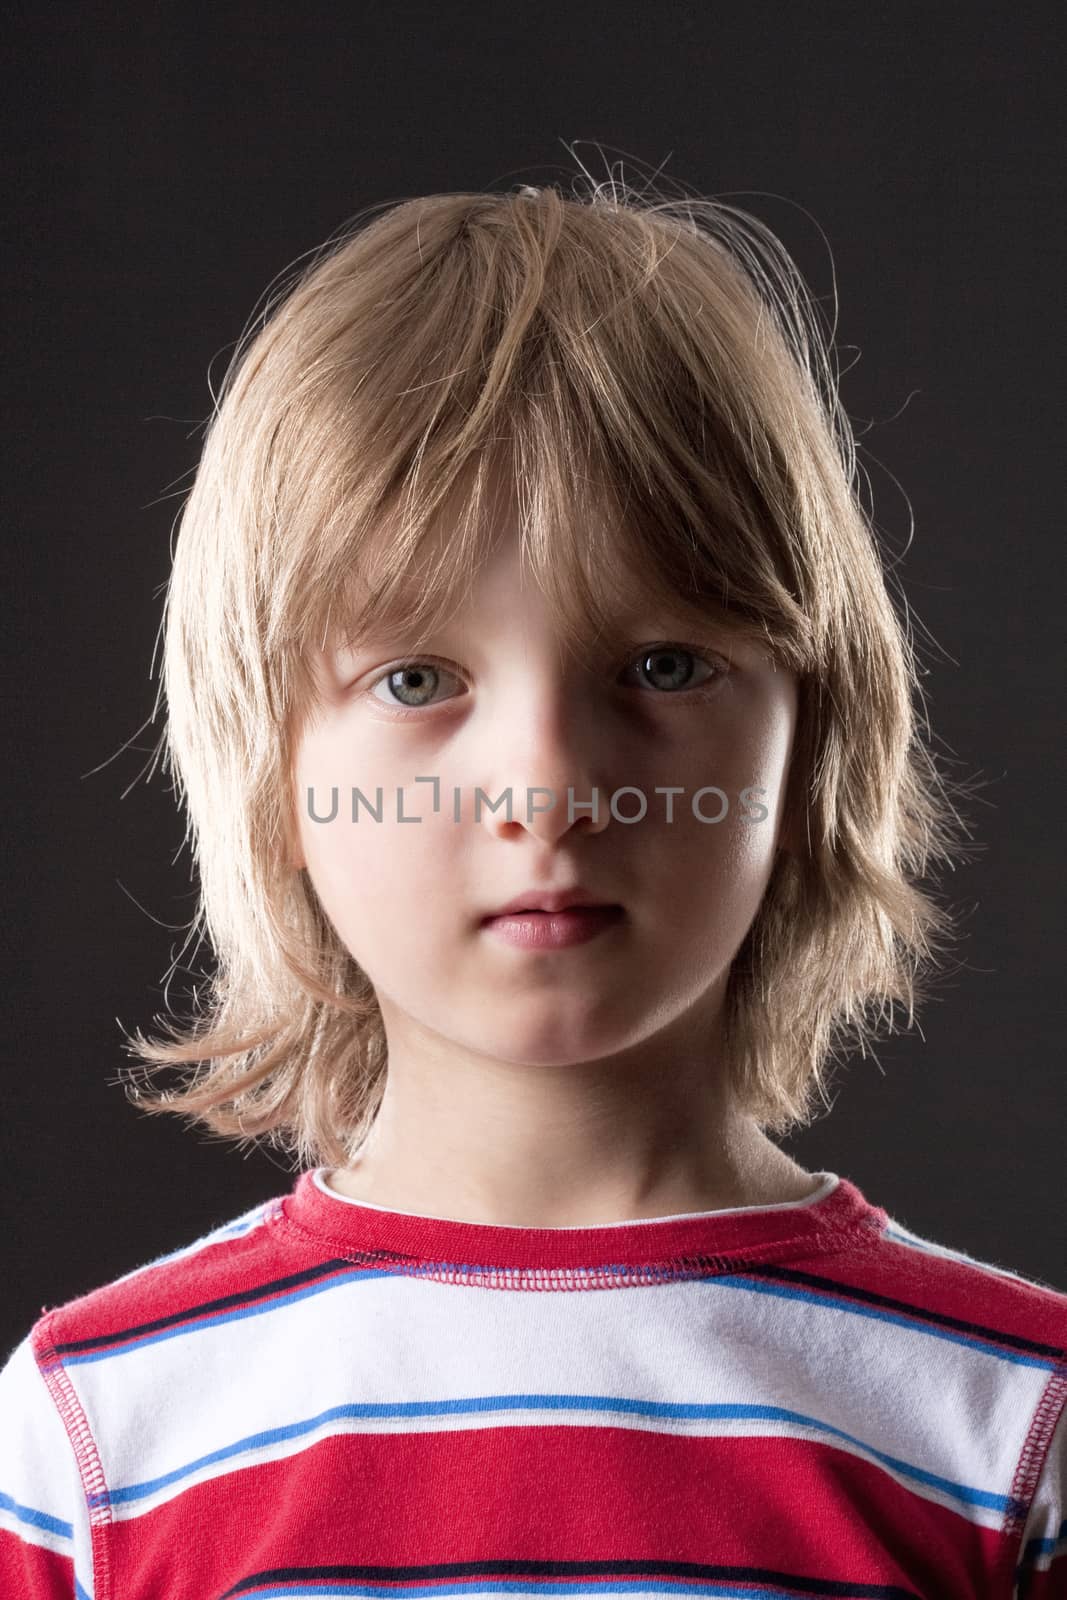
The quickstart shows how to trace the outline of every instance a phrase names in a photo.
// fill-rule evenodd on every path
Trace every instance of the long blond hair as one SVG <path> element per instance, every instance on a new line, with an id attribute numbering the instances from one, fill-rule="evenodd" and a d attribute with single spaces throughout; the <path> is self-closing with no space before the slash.
<path id="1" fill-rule="evenodd" d="M 786 806 L 802 817 L 805 849 L 779 855 L 760 907 L 728 975 L 724 1064 L 737 1104 L 771 1134 L 809 1122 L 834 1062 L 894 1026 L 894 1004 L 914 1010 L 956 919 L 921 883 L 932 863 L 966 855 L 959 812 L 922 734 L 914 641 L 891 601 L 877 539 L 859 493 L 856 448 L 815 304 L 782 243 L 756 218 L 715 200 L 637 195 L 614 184 L 567 196 L 553 186 L 516 193 L 444 193 L 373 208 L 312 256 L 241 338 L 222 386 L 181 521 L 164 613 L 165 764 L 173 767 L 199 874 L 199 904 L 188 938 L 210 938 L 217 964 L 206 999 L 194 988 L 195 1017 L 159 1041 L 128 1034 L 127 1096 L 144 1111 L 180 1113 L 218 1136 L 290 1151 L 299 1165 L 345 1165 L 366 1136 L 385 1091 L 386 1043 L 374 989 L 328 921 L 305 871 L 292 867 L 294 745 L 316 698 L 311 655 L 340 624 L 356 639 L 369 618 L 395 614 L 427 632 L 448 613 L 487 551 L 486 488 L 493 463 L 503 463 L 517 491 L 523 552 L 572 644 L 611 624 L 608 573 L 636 573 L 652 600 L 721 607 L 799 677 L 798 715 Z M 192 1066 L 176 1089 L 135 1082 L 173 1066 Z M 435 560 L 427 556 L 445 507 L 449 537 Z"/>

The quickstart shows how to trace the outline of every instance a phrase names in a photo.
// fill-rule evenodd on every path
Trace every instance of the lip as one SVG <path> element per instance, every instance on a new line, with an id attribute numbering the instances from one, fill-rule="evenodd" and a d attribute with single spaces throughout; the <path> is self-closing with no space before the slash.
<path id="1" fill-rule="evenodd" d="M 556 912 L 524 910 L 489 917 L 482 923 L 487 932 L 505 943 L 518 948 L 539 951 L 558 950 L 586 943 L 624 921 L 627 914 L 620 905 L 576 905 Z"/>
<path id="2" fill-rule="evenodd" d="M 505 904 L 485 914 L 482 920 L 484 924 L 496 918 L 508 916 L 527 911 L 532 912 L 559 913 L 578 907 L 604 910 L 612 907 L 613 903 L 604 901 L 602 897 L 580 885 L 575 885 L 569 888 L 552 891 L 533 889 L 516 896 Z M 613 909 L 622 909 L 616 903 Z"/>

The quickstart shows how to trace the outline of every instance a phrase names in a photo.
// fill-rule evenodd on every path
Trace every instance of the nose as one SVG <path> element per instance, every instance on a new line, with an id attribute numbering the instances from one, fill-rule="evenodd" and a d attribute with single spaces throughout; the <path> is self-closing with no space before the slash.
<path id="1" fill-rule="evenodd" d="M 602 758 L 604 738 L 597 730 L 604 725 L 590 702 L 565 674 L 558 674 L 551 683 L 529 686 L 500 711 L 505 728 L 500 737 L 501 758 L 491 765 L 492 785 L 482 786 L 493 801 L 504 799 L 494 812 L 482 803 L 483 823 L 501 837 L 527 832 L 549 845 L 573 829 L 599 834 L 607 825 L 612 791 Z"/>

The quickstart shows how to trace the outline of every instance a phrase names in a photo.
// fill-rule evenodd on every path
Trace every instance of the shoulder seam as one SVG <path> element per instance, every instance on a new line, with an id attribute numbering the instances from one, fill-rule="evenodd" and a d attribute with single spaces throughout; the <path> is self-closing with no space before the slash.
<path id="1" fill-rule="evenodd" d="M 38 1369 L 70 1440 L 86 1500 L 91 1534 L 91 1555 L 93 1566 L 94 1600 L 111 1600 L 110 1550 L 108 1536 L 112 1520 L 107 1485 L 97 1445 L 86 1414 L 61 1358 L 56 1351 L 51 1327 L 59 1314 L 58 1310 L 45 1315 L 31 1330 L 31 1345 Z"/>
<path id="2" fill-rule="evenodd" d="M 1012 1575 L 1022 1557 L 1021 1541 L 1024 1537 L 1033 1501 L 1057 1425 L 1067 1406 L 1067 1358 L 1056 1363 L 1036 1408 L 1021 1451 L 1013 1480 L 1009 1508 L 1002 1531 L 1007 1535 L 1017 1535 L 1016 1542 L 1012 1547 Z"/>

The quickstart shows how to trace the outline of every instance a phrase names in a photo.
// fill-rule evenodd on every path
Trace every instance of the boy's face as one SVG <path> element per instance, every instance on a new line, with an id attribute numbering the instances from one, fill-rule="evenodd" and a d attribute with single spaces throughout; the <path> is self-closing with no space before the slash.
<path id="1" fill-rule="evenodd" d="M 401 637 L 365 639 L 358 648 L 323 652 L 315 664 L 323 703 L 302 733 L 293 758 L 300 857 L 336 932 L 375 986 L 392 1057 L 427 1044 L 505 1061 L 562 1065 L 640 1046 L 683 1018 L 715 1020 L 731 963 L 755 916 L 776 859 L 797 707 L 796 677 L 750 643 L 737 643 L 711 623 L 699 639 L 677 617 L 635 610 L 610 657 L 570 657 L 560 647 L 539 589 L 520 583 L 517 536 L 505 531 L 490 562 L 476 575 L 469 603 L 417 653 Z M 566 887 L 578 882 L 597 900 L 622 905 L 625 916 L 590 941 L 548 951 L 513 947 L 484 926 L 484 916 L 531 888 Z M 512 821 L 503 807 L 473 816 L 477 789 L 494 802 L 511 787 Z M 527 795 L 541 787 L 555 792 L 555 808 L 527 815 Z M 579 804 L 599 789 L 599 819 L 585 808 L 568 821 L 568 785 Z M 380 823 L 362 802 L 352 822 L 352 788 L 383 809 Z M 742 790 L 762 788 L 746 805 Z"/>

